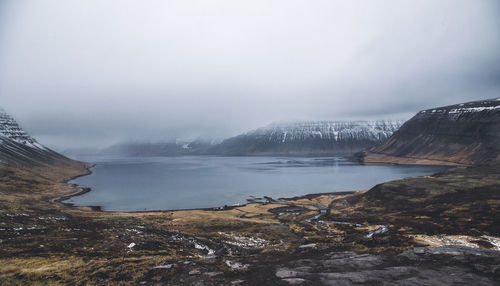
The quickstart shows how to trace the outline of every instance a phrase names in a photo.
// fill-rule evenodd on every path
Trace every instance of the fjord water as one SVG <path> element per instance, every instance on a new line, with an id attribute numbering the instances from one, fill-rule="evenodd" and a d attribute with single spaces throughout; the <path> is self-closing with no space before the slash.
<path id="1" fill-rule="evenodd" d="M 315 193 L 336 192 L 368 189 L 379 183 L 396 179 L 429 175 L 445 169 L 437 166 L 397 166 L 387 165 L 383 166 L 358 164 L 341 158 L 324 157 L 320 158 L 288 157 L 226 157 L 204 156 L 169 157 L 117 157 L 102 156 L 77 158 L 95 164 L 90 175 L 77 178 L 71 182 L 83 186 L 90 187 L 92 191 L 69 199 L 64 202 L 82 206 L 100 206 L 103 210 L 112 211 L 170 210 L 214 207 L 246 203 L 248 198 L 268 196 L 274 198 L 283 198 Z"/>

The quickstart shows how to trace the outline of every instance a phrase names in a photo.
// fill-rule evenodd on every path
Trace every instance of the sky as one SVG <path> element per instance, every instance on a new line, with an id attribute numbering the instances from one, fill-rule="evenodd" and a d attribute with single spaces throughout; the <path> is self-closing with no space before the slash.
<path id="1" fill-rule="evenodd" d="M 408 119 L 420 109 L 500 96 L 500 1 L 475 0 L 385 0 L 347 1 L 325 0 L 181 0 L 177 1 L 157 0 L 90 0 L 82 1 L 60 0 L 0 0 L 0 105 L 40 142 L 57 150 L 72 148 L 101 147 L 124 141 L 159 141 L 175 139 L 188 140 L 199 137 L 223 138 L 276 122 L 308 120 Z"/>

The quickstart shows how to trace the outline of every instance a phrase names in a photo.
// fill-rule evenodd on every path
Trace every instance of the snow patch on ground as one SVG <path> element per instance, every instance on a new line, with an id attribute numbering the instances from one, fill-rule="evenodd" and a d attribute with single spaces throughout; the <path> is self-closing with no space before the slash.
<path id="1" fill-rule="evenodd" d="M 307 248 L 314 248 L 318 245 L 315 243 L 309 243 L 311 244 L 300 245 L 298 248 L 302 249 Z"/>
<path id="2" fill-rule="evenodd" d="M 219 232 L 218 234 L 228 239 L 224 241 L 224 243 L 240 247 L 247 248 L 262 248 L 269 245 L 269 241 L 266 240 L 258 237 L 237 235 L 233 233 L 229 233 Z"/>
<path id="3" fill-rule="evenodd" d="M 207 255 L 209 255 L 210 256 L 215 254 L 215 250 L 212 249 L 205 245 L 202 245 L 195 242 L 194 245 L 196 249 L 207 251 Z"/>
<path id="4" fill-rule="evenodd" d="M 131 243 L 127 246 L 127 248 L 128 250 L 126 251 L 133 251 L 133 247 L 137 245 L 133 242 Z"/>
<path id="5" fill-rule="evenodd" d="M 422 241 L 432 247 L 451 245 L 452 246 L 463 246 L 475 248 L 481 248 L 479 242 L 482 241 L 490 243 L 494 247 L 490 248 L 497 251 L 500 251 L 500 237 L 496 237 L 490 236 L 485 235 L 477 237 L 465 235 L 435 235 L 431 236 L 425 235 L 415 235 L 414 239 L 418 241 Z"/>
<path id="6" fill-rule="evenodd" d="M 226 260 L 225 263 L 231 270 L 245 270 L 250 266 L 247 264 L 243 264 L 241 263 L 236 261 Z"/>

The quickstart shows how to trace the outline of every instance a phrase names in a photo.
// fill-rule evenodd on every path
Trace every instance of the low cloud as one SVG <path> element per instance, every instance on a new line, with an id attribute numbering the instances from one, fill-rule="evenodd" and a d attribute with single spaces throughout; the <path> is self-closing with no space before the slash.
<path id="1" fill-rule="evenodd" d="M 395 1 L 270 1 L 110 1 L 12 1 L 0 3 L 0 104 L 30 132 L 44 143 L 57 149 L 103 146 L 125 140 L 166 140 L 175 138 L 188 139 L 200 136 L 218 138 L 229 136 L 276 121 L 328 119 L 361 119 L 407 117 L 424 108 L 498 96 L 500 89 L 500 3 L 496 1 Z"/>

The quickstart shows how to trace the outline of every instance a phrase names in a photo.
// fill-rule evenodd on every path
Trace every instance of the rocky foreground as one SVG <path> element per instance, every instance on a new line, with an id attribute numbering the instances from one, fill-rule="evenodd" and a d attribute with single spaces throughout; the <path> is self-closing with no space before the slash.
<path id="1" fill-rule="evenodd" d="M 495 285 L 500 281 L 500 177 L 498 164 L 466 168 L 462 167 L 429 177 L 402 180 L 381 184 L 368 191 L 326 194 L 279 200 L 263 198 L 245 206 L 223 209 L 134 213 L 102 212 L 89 208 L 69 207 L 56 202 L 57 198 L 84 190 L 62 183 L 65 178 L 86 173 L 84 164 L 76 168 L 1 168 L 0 176 L 0 281 L 6 285 L 47 284 L 86 284 L 179 285 Z"/>

